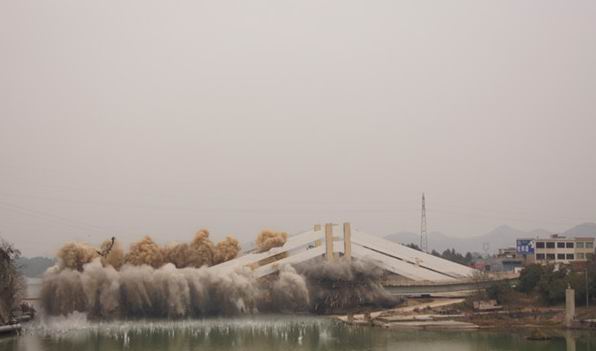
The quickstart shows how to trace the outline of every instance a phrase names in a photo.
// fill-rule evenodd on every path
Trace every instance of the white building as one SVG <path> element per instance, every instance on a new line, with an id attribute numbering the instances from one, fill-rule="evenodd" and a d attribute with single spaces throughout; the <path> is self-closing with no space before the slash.
<path id="1" fill-rule="evenodd" d="M 594 252 L 594 238 L 586 237 L 580 237 L 570 238 L 554 234 L 550 238 L 538 239 L 517 239 L 517 251 L 525 258 L 527 263 L 538 263 L 542 264 L 555 263 L 561 263 L 566 264 L 580 261 L 588 261 L 592 260 Z"/>

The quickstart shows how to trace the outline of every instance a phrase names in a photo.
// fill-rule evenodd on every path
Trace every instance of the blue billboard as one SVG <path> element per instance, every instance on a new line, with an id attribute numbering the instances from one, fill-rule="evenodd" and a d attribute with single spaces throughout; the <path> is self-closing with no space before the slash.
<path id="1" fill-rule="evenodd" d="M 534 240 L 530 239 L 517 239 L 516 247 L 516 251 L 519 253 L 524 254 L 533 254 L 534 252 Z"/>

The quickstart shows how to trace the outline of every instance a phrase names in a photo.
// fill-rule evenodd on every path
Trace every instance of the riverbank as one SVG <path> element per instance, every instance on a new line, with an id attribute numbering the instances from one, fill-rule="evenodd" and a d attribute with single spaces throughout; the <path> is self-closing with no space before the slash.
<path id="1" fill-rule="evenodd" d="M 440 299 L 409 299 L 405 306 L 366 313 L 335 316 L 337 320 L 352 325 L 371 326 L 389 329 L 455 330 L 495 330 L 508 331 L 522 329 L 532 330 L 553 329 L 561 330 L 570 329 L 564 326 L 564 308 L 560 306 L 548 307 L 520 307 L 506 306 L 490 311 L 476 311 L 469 307 L 469 303 L 465 299 L 457 298 L 442 298 Z M 596 307 L 587 308 L 579 306 L 576 311 L 576 319 L 571 328 L 576 329 L 596 330 Z"/>

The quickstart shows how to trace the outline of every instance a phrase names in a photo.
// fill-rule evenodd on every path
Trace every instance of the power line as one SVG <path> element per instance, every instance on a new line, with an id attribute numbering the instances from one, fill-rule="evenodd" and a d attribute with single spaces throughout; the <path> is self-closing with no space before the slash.
<path id="1" fill-rule="evenodd" d="M 45 220 L 79 229 L 89 229 L 97 231 L 104 232 L 109 231 L 109 229 L 83 222 L 74 220 L 64 217 L 53 214 L 32 209 L 13 204 L 0 201 L 0 207 L 15 212 L 33 217 L 39 218 Z"/>

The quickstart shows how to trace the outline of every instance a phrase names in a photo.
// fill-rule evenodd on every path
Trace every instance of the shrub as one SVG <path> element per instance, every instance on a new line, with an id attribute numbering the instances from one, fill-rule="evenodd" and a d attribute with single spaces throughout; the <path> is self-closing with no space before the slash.
<path id="1" fill-rule="evenodd" d="M 520 274 L 519 283 L 516 289 L 521 292 L 528 293 L 534 290 L 540 280 L 542 275 L 544 271 L 544 266 L 536 264 L 532 264 L 523 269 Z"/>
<path id="2" fill-rule="evenodd" d="M 565 267 L 561 267 L 555 271 L 553 266 L 545 266 L 543 269 L 542 274 L 536 288 L 544 303 L 551 305 L 563 302 L 565 299 L 565 289 L 570 285 L 569 270 Z"/>
<path id="3" fill-rule="evenodd" d="M 508 281 L 498 281 L 486 287 L 486 294 L 489 299 L 494 299 L 500 304 L 504 304 L 510 302 L 512 298 L 513 290 L 510 285 Z"/>

